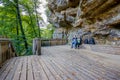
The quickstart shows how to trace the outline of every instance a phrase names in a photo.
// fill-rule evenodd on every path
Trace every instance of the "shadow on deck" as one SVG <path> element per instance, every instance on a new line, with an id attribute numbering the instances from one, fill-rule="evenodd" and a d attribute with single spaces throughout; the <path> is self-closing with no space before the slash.
<path id="1" fill-rule="evenodd" d="M 0 70 L 0 80 L 120 80 L 120 66 L 119 62 L 120 58 L 120 55 L 107 54 L 103 53 L 98 53 L 90 50 L 82 49 L 71 49 L 70 46 L 54 46 L 52 47 L 42 47 L 42 54 L 43 55 L 39 56 L 34 55 L 32 56 L 16 57 L 11 59 L 7 61 L 6 62 Z M 116 56 L 117 58 L 117 59 L 115 58 Z"/>

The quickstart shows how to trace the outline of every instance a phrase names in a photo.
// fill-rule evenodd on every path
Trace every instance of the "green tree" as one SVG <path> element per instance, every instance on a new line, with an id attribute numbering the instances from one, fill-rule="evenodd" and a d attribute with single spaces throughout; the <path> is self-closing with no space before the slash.
<path id="1" fill-rule="evenodd" d="M 52 39 L 53 34 L 54 30 L 54 26 L 52 24 L 48 24 L 46 29 L 42 28 L 44 29 L 41 29 L 41 38 L 46 39 Z"/>
<path id="2" fill-rule="evenodd" d="M 16 9 L 17 17 L 20 27 L 21 32 L 22 34 L 22 38 L 23 38 L 26 50 L 28 50 L 28 45 L 25 33 L 24 34 L 23 24 L 22 26 L 22 21 L 20 13 L 19 5 L 18 0 L 13 0 L 15 1 L 15 5 Z"/>
<path id="3" fill-rule="evenodd" d="M 26 51 L 30 50 L 31 53 L 32 41 L 32 39 L 35 37 L 39 36 L 39 32 L 35 32 L 38 31 L 38 25 L 35 23 L 37 23 L 36 18 L 35 9 L 36 9 L 38 8 L 34 8 L 34 5 L 33 0 L 18 0 L 20 1 L 16 0 L 1 0 L 0 2 L 2 5 L 0 7 L 0 35 L 5 35 L 11 38 L 13 41 L 18 54 L 18 55 L 20 54 L 21 56 L 21 53 Z M 38 18 L 38 23 L 40 19 L 41 21 L 42 19 L 39 14 L 38 16 L 37 14 Z M 37 5 L 39 4 L 37 1 Z"/>

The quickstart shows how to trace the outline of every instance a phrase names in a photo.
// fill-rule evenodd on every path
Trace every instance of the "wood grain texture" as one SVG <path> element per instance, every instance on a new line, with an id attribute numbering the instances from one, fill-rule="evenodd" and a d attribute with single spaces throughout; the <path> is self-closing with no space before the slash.
<path id="1" fill-rule="evenodd" d="M 32 56 L 16 57 L 7 61 L 0 70 L 0 80 L 120 80 L 120 65 L 118 59 L 119 61 L 120 57 L 118 54 L 116 59 L 114 54 L 100 53 L 85 49 L 71 49 L 70 46 L 54 46 L 52 47 L 42 47 L 42 54 L 41 56 L 37 56 L 37 55 Z"/>

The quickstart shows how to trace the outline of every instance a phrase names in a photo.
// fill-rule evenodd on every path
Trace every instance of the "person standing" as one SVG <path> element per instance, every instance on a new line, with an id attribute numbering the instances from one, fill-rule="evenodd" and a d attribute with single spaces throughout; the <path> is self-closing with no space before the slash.
<path id="1" fill-rule="evenodd" d="M 77 48 L 80 48 L 80 45 L 82 45 L 82 39 L 81 35 L 78 39 L 77 37 Z"/>
<path id="2" fill-rule="evenodd" d="M 85 43 L 83 44 L 88 44 L 88 36 L 86 36 L 83 42 Z"/>
<path id="3" fill-rule="evenodd" d="M 95 41 L 93 37 L 90 37 L 88 42 L 89 44 L 93 44 L 94 46 L 95 42 Z"/>
<path id="4" fill-rule="evenodd" d="M 72 43 L 71 48 L 77 48 L 77 39 L 76 34 L 72 39 Z"/>

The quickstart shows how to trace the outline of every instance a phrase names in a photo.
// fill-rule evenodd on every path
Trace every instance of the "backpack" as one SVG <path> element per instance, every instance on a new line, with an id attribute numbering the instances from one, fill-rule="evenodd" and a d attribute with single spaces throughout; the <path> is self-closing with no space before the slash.
<path id="1" fill-rule="evenodd" d="M 80 39 L 77 39 L 77 42 L 80 43 L 81 42 Z"/>
<path id="2" fill-rule="evenodd" d="M 80 39 L 77 39 L 77 42 L 81 44 L 82 44 L 82 38 L 78 38 Z"/>

